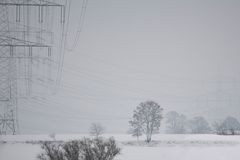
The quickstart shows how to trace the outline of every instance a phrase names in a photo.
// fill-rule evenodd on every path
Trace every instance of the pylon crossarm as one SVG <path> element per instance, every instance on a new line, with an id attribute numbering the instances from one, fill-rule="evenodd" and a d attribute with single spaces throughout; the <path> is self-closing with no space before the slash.
<path id="1" fill-rule="evenodd" d="M 31 0 L 28 1 L 24 0 L 10 0 L 6 2 L 0 2 L 0 5 L 15 6 L 38 6 L 53 7 L 60 7 L 64 6 L 64 5 L 48 1 L 40 0 L 35 1 Z"/>

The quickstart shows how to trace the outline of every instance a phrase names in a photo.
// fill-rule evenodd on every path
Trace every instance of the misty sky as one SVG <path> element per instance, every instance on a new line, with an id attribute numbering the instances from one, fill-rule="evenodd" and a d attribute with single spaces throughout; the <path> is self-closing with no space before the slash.
<path id="1" fill-rule="evenodd" d="M 71 133 L 88 132 L 89 125 L 93 122 L 100 122 L 110 132 L 126 132 L 128 128 L 128 122 L 135 107 L 142 101 L 153 100 L 159 103 L 164 109 L 164 114 L 174 109 L 190 118 L 199 115 L 206 117 L 210 122 L 224 118 L 229 115 L 236 116 L 240 121 L 240 75 L 239 71 L 240 65 L 240 1 L 234 0 L 198 0 L 179 1 L 165 0 L 89 0 L 84 24 L 80 38 L 74 51 L 67 51 L 65 55 L 63 72 L 60 87 L 57 94 L 44 99 L 20 102 L 25 105 L 19 106 L 19 117 L 21 133 Z M 76 29 L 82 1 L 74 0 L 71 10 L 72 17 L 70 25 L 68 48 L 70 48 Z"/>

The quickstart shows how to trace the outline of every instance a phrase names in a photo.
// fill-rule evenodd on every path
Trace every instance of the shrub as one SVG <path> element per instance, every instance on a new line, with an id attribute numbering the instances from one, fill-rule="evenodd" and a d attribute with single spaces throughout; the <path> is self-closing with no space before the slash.
<path id="1" fill-rule="evenodd" d="M 61 145 L 59 144 L 54 143 L 49 141 L 50 142 L 43 142 L 42 146 L 41 147 L 44 151 L 44 152 L 38 155 L 38 159 L 43 160 L 65 160 L 63 151 Z"/>
<path id="2" fill-rule="evenodd" d="M 79 141 L 72 141 L 64 143 L 62 149 L 63 147 L 64 155 L 65 159 L 68 160 L 79 160 L 80 150 L 80 148 Z"/>
<path id="3" fill-rule="evenodd" d="M 82 141 L 80 143 L 82 155 L 82 159 L 85 160 L 113 160 L 116 155 L 120 154 L 120 148 L 118 148 L 114 139 L 112 138 L 105 140 L 101 138 L 90 140 L 92 139 L 85 139 Z"/>
<path id="4" fill-rule="evenodd" d="M 100 138 L 92 139 L 84 138 L 83 140 L 77 141 L 72 141 L 59 144 L 52 142 L 44 142 L 42 145 L 43 153 L 39 154 L 38 157 L 39 160 L 113 160 L 119 153 L 120 155 L 120 148 L 118 148 L 116 142 L 113 138 L 105 139 Z"/>

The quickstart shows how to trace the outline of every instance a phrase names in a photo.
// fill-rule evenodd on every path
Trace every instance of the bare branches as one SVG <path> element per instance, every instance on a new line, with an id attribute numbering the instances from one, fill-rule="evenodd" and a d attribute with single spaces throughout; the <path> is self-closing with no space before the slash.
<path id="1" fill-rule="evenodd" d="M 100 138 L 98 137 L 103 134 L 105 130 L 105 128 L 99 123 L 92 123 L 90 127 L 90 132 L 89 130 L 90 134 L 90 135 L 95 136 L 96 138 Z"/>
<path id="2" fill-rule="evenodd" d="M 44 152 L 38 155 L 38 159 L 41 160 L 112 160 L 119 154 L 121 149 L 117 147 L 116 141 L 112 138 L 106 139 L 99 138 L 97 139 L 85 139 L 78 141 L 72 141 L 61 144 L 57 144 L 52 142 L 45 142 L 42 144 L 42 148 Z"/>
<path id="3" fill-rule="evenodd" d="M 137 136 L 138 137 L 145 133 L 146 137 L 146 141 L 149 143 L 151 140 L 151 138 L 152 134 L 157 133 L 159 130 L 161 121 L 163 117 L 162 116 L 162 110 L 163 110 L 156 102 L 152 101 L 147 101 L 139 104 L 134 112 L 133 116 L 133 120 L 129 121 L 131 128 L 130 130 L 133 136 Z"/>
<path id="4" fill-rule="evenodd" d="M 238 120 L 236 118 L 232 117 L 227 117 L 222 123 L 217 123 L 216 121 L 213 125 L 214 128 L 216 133 L 222 135 L 235 135 L 240 133 L 239 130 L 240 132 L 240 124 Z"/>

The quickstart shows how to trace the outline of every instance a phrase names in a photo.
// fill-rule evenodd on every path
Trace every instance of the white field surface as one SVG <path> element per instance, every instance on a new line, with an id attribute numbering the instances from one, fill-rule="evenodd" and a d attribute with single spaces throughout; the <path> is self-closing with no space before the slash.
<path id="1" fill-rule="evenodd" d="M 113 136 L 117 141 L 120 147 L 122 148 L 121 155 L 116 158 L 116 160 L 182 160 L 240 160 L 240 136 L 230 136 L 208 135 L 169 135 L 161 134 L 153 136 L 153 142 L 147 145 L 141 138 L 139 142 L 137 142 L 136 139 L 128 135 L 123 135 L 114 134 L 110 135 L 104 135 L 105 138 Z M 0 160 L 37 160 L 36 155 L 42 152 L 38 141 L 54 140 L 47 135 L 19 135 L 17 136 L 0 136 Z M 56 135 L 55 141 L 66 141 L 80 139 L 84 137 L 89 137 L 86 135 L 81 135 Z"/>

